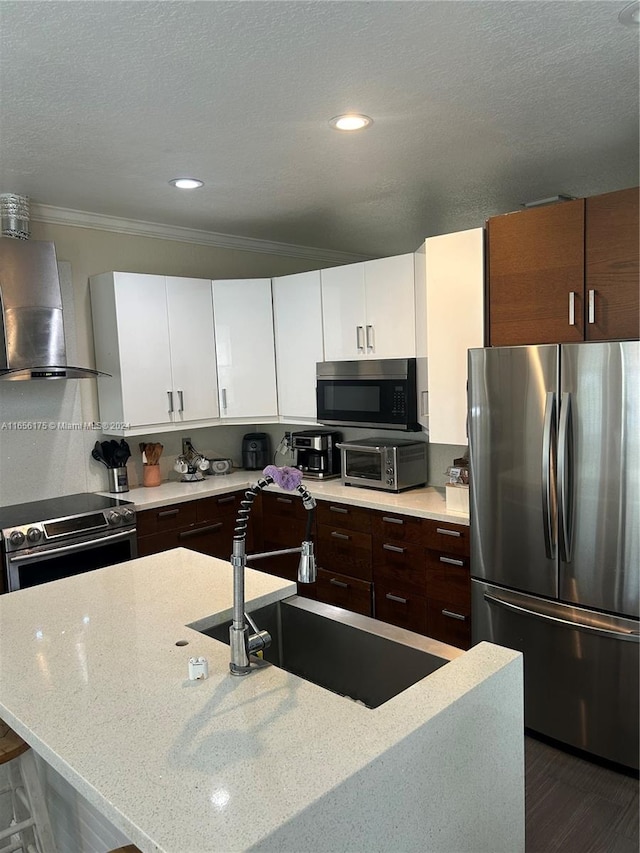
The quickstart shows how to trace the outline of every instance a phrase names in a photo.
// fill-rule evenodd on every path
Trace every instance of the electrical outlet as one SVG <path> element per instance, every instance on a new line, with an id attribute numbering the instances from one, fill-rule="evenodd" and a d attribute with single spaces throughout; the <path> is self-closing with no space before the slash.
<path id="1" fill-rule="evenodd" d="M 182 454 L 183 456 L 187 455 L 190 449 L 191 441 L 192 440 L 188 437 L 184 437 L 186 438 L 182 438 Z"/>

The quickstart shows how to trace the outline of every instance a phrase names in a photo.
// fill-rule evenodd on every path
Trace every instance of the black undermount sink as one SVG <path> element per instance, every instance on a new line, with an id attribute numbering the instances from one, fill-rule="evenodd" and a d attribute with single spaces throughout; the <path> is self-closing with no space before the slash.
<path id="1" fill-rule="evenodd" d="M 259 628 L 270 632 L 273 644 L 263 654 L 264 659 L 285 670 L 333 692 L 360 702 L 370 708 L 376 708 L 460 655 L 463 651 L 427 637 L 336 607 L 295 595 L 249 613 Z M 230 621 L 210 627 L 203 627 L 204 619 L 189 626 L 208 636 L 228 644 Z"/>

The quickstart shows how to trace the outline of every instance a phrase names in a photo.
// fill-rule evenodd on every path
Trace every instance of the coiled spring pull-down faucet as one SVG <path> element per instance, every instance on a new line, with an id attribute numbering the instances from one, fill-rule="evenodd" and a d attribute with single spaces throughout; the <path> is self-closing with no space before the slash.
<path id="1" fill-rule="evenodd" d="M 316 568 L 313 544 L 311 537 L 313 514 L 316 501 L 302 484 L 302 473 L 294 468 L 270 465 L 264 469 L 262 478 L 245 492 L 236 521 L 233 540 L 233 552 L 230 559 L 233 569 L 233 620 L 230 629 L 230 647 L 231 653 L 230 670 L 232 675 L 247 675 L 251 670 L 249 655 L 270 647 L 271 637 L 267 631 L 260 630 L 245 612 L 244 571 L 248 560 L 252 561 L 267 557 L 296 553 L 301 554 L 298 570 L 298 582 L 311 583 L 316 580 Z M 299 547 L 246 555 L 246 533 L 249 516 L 253 502 L 260 491 L 273 483 L 288 491 L 298 491 L 308 512 L 305 539 Z"/>

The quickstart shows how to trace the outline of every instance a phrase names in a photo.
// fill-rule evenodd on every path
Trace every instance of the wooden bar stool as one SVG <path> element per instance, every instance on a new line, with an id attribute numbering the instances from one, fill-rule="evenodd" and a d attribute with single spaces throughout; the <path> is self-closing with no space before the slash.
<path id="1" fill-rule="evenodd" d="M 10 794 L 12 802 L 12 820 L 9 826 L 0 830 L 0 842 L 10 840 L 0 848 L 0 853 L 12 853 L 19 850 L 25 853 L 57 853 L 43 792 L 38 776 L 32 751 L 27 743 L 4 722 L 0 719 L 0 765 L 7 765 L 7 783 L 0 790 L 0 794 Z"/>

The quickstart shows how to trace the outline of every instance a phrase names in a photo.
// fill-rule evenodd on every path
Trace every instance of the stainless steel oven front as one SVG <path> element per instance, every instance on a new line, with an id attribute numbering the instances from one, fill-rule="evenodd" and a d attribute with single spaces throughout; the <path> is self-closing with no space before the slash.
<path id="1" fill-rule="evenodd" d="M 5 510 L 14 510 L 8 514 L 12 523 L 2 530 L 2 553 L 6 591 L 10 592 L 126 561 L 137 556 L 137 538 L 135 508 L 132 503 L 92 495 L 67 497 L 51 502 L 55 508 L 41 509 L 36 515 L 51 513 L 46 519 L 37 518 L 29 507 L 45 507 L 46 501 L 0 510 L 0 520 Z M 84 509 L 79 513 L 55 517 L 55 511 L 72 508 L 78 509 L 80 504 Z M 83 498 L 79 503 L 72 498 Z"/>

